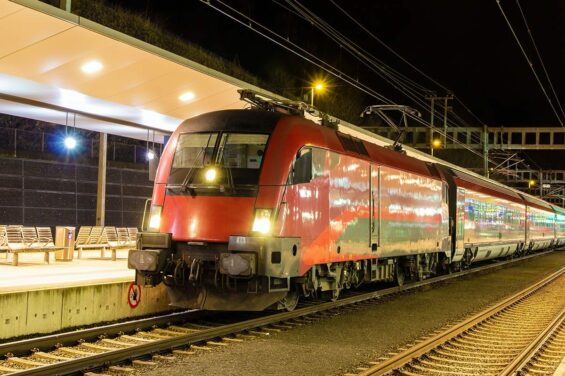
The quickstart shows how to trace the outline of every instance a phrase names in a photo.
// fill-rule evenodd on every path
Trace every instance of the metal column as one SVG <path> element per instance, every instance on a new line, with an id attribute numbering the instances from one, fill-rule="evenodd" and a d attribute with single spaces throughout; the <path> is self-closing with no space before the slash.
<path id="1" fill-rule="evenodd" d="M 106 187 L 106 178 L 107 156 L 107 133 L 99 133 L 99 152 L 98 175 L 97 195 L 96 216 L 96 226 L 104 226 L 105 222 L 105 209 Z"/>
<path id="2" fill-rule="evenodd" d="M 60 0 L 60 8 L 68 12 L 71 12 L 71 4 L 72 0 Z"/>
<path id="3" fill-rule="evenodd" d="M 483 163 L 484 175 L 485 177 L 489 178 L 488 154 L 488 129 L 486 125 L 484 125 L 483 128 Z"/>

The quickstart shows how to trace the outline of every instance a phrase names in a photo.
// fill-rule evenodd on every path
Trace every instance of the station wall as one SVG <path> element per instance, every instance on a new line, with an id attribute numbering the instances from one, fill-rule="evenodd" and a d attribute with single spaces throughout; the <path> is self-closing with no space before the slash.
<path id="1" fill-rule="evenodd" d="M 0 157 L 0 224 L 20 224 L 34 226 L 76 225 L 95 225 L 97 181 L 98 167 L 90 165 L 33 159 Z M 152 187 L 147 170 L 137 170 L 125 168 L 109 167 L 107 171 L 106 198 L 106 225 L 125 227 L 140 227 L 145 200 L 151 196 Z"/>

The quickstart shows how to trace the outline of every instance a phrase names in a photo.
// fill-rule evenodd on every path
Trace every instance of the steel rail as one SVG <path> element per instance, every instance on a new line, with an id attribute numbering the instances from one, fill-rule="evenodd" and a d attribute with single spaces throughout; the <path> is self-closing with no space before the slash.
<path id="1" fill-rule="evenodd" d="M 66 345 L 75 344 L 81 340 L 86 340 L 103 336 L 109 336 L 114 335 L 120 332 L 132 332 L 140 329 L 144 329 L 172 323 L 185 322 L 189 319 L 197 318 L 204 312 L 196 310 L 191 310 L 133 320 L 89 328 L 67 332 L 9 342 L 0 343 L 0 357 L 9 354 L 19 355 L 29 352 L 31 348 L 42 350 L 51 349 L 59 344 Z"/>
<path id="2" fill-rule="evenodd" d="M 291 312 L 283 312 L 208 329 L 195 333 L 185 334 L 152 342 L 84 357 L 50 364 L 13 373 L 15 375 L 54 375 L 71 374 L 103 367 L 111 364 L 115 364 L 157 353 L 171 350 L 177 348 L 247 331 L 288 320 L 297 318 L 373 299 L 383 298 L 397 293 L 420 289 L 420 288 L 469 275 L 503 268 L 508 265 L 553 252 L 553 250 L 534 254 L 524 257 L 475 268 L 456 273 L 441 276 L 403 286 L 394 287 L 370 292 L 344 298 L 334 302 L 327 302 L 297 309 Z M 28 340 L 30 345 L 28 349 L 35 346 L 32 339 Z M 82 332 L 70 333 L 76 338 Z M 136 321 L 129 323 L 135 326 Z M 117 329 L 120 324 L 115 324 Z"/>
<path id="3" fill-rule="evenodd" d="M 356 375 L 358 376 L 382 375 L 400 367 L 423 355 L 454 338 L 480 323 L 537 291 L 552 282 L 565 273 L 565 267 L 562 268 L 525 289 L 509 297 L 482 311 L 468 319 L 427 340 L 417 344 L 409 349 L 394 356 Z"/>
<path id="4" fill-rule="evenodd" d="M 526 368 L 529 362 L 539 353 L 543 346 L 547 343 L 554 333 L 558 331 L 565 318 L 565 307 L 546 328 L 540 333 L 537 338 L 512 361 L 499 375 L 502 376 L 514 375 L 519 371 Z"/>

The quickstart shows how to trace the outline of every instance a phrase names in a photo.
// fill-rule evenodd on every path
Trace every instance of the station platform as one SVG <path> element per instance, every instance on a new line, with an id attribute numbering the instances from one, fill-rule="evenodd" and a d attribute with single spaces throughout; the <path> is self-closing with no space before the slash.
<path id="1" fill-rule="evenodd" d="M 84 252 L 86 256 L 81 259 L 74 259 L 70 261 L 57 261 L 52 259 L 49 264 L 43 263 L 43 254 L 21 254 L 19 266 L 12 266 L 9 259 L 0 255 L 0 294 L 9 293 L 82 286 L 134 281 L 135 271 L 127 268 L 127 251 L 118 251 L 116 262 L 95 256 L 98 252 L 89 257 L 88 253 Z"/>
<path id="2" fill-rule="evenodd" d="M 12 266 L 10 256 L 0 255 L 0 341 L 28 335 L 53 333 L 58 331 L 171 311 L 166 290 L 163 285 L 153 288 L 145 288 L 134 285 L 135 291 L 132 296 L 132 286 L 136 272 L 127 268 L 127 251 L 117 251 L 117 261 L 100 257 L 100 252 L 83 252 L 83 259 L 75 259 L 71 261 L 56 261 L 53 256 L 49 264 L 43 262 L 43 254 L 21 254 L 19 266 Z"/>

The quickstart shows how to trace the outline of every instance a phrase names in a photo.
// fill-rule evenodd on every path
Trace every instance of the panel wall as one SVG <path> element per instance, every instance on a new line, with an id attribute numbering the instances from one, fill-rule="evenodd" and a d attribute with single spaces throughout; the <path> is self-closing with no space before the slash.
<path id="1" fill-rule="evenodd" d="M 94 166 L 42 160 L 0 157 L 0 224 L 20 224 L 32 226 L 80 225 L 95 225 L 97 179 L 98 168 Z M 130 227 L 140 227 L 145 200 L 151 196 L 152 184 L 148 178 L 148 171 L 112 167 L 107 169 L 106 202 L 106 225 Z"/>

